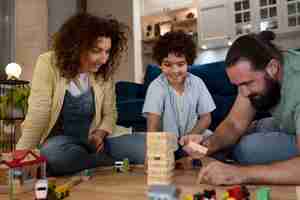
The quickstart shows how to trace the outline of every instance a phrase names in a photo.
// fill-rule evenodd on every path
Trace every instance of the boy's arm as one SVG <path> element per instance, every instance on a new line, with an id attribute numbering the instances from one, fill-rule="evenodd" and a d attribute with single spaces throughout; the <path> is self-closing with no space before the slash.
<path id="1" fill-rule="evenodd" d="M 197 122 L 193 128 L 188 134 L 201 134 L 204 130 L 208 128 L 211 122 L 211 113 L 206 113 L 201 115 L 200 115 L 197 121 Z"/>
<path id="2" fill-rule="evenodd" d="M 156 132 L 161 130 L 160 123 L 160 115 L 153 113 L 147 113 L 147 132 Z M 144 169 L 147 174 L 147 167 L 148 169 L 147 161 L 148 163 L 147 154 L 147 144 L 145 147 L 145 151 L 144 168 Z"/>
<path id="3" fill-rule="evenodd" d="M 153 113 L 147 113 L 147 132 L 156 132 L 161 130 L 160 115 Z"/>

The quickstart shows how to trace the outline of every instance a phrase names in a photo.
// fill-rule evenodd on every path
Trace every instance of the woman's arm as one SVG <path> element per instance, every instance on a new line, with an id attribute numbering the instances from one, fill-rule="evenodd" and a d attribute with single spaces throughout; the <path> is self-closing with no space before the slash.
<path id="1" fill-rule="evenodd" d="M 22 135 L 20 139 L 17 144 L 17 149 L 31 149 L 35 148 L 40 142 L 42 135 L 45 134 L 47 127 L 48 129 L 50 118 L 50 112 L 52 103 L 54 83 L 54 73 L 50 61 L 51 57 L 49 53 L 41 55 L 38 59 L 33 75 L 33 79 L 31 84 L 31 88 L 30 95 L 28 101 L 28 111 L 25 119 L 22 125 Z"/>
<path id="2" fill-rule="evenodd" d="M 102 130 L 110 134 L 112 133 L 113 129 L 116 125 L 117 117 L 116 103 L 115 86 L 114 82 L 111 78 L 106 84 L 104 90 L 104 97 L 103 108 L 101 112 L 102 114 L 101 113 L 102 118 L 100 126 L 96 129 L 98 129 Z"/>

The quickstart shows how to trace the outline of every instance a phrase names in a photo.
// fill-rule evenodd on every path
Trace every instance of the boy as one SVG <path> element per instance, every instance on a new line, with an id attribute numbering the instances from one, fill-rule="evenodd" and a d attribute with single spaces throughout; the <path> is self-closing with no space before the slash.
<path id="1" fill-rule="evenodd" d="M 215 109 L 215 105 L 211 96 L 203 81 L 199 77 L 195 76 L 188 72 L 188 65 L 192 64 L 196 56 L 196 46 L 193 41 L 191 36 L 183 32 L 180 31 L 176 32 L 169 32 L 160 38 L 153 48 L 153 57 L 159 64 L 162 72 L 160 76 L 153 81 L 148 88 L 143 109 L 143 113 L 147 120 L 147 132 L 151 132 L 164 131 L 176 134 L 181 143 L 189 137 L 204 133 L 211 123 L 211 112 Z M 175 158 L 178 159 L 184 155 L 180 147 L 175 153 Z"/>

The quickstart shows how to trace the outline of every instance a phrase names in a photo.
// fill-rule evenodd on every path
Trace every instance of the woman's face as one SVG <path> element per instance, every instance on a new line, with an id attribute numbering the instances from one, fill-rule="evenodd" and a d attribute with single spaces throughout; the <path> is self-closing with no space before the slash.
<path id="1" fill-rule="evenodd" d="M 82 73 L 89 72 L 93 72 L 93 73 L 97 72 L 100 67 L 108 61 L 110 55 L 111 45 L 111 39 L 106 37 L 98 37 L 95 44 L 90 50 L 81 54 L 80 61 L 80 72 Z"/>

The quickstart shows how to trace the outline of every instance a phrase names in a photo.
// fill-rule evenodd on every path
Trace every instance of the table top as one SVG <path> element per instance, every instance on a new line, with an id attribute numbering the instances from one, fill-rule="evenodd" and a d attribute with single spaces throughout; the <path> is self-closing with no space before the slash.
<path id="1" fill-rule="evenodd" d="M 68 196 L 65 200 L 88 200 L 92 199 L 113 200 L 129 199 L 132 200 L 147 200 L 147 191 L 148 187 L 146 183 L 146 176 L 142 167 L 135 167 L 131 172 L 125 173 L 113 173 L 112 169 L 108 168 L 102 169 L 97 169 L 90 180 L 82 182 L 71 189 L 69 198 Z M 217 193 L 217 199 L 221 199 L 222 193 L 231 187 L 218 187 L 200 184 L 196 184 L 198 170 L 175 170 L 175 185 L 181 190 L 180 199 L 182 199 L 186 195 L 192 195 L 198 192 L 203 192 L 204 189 L 215 189 Z M 271 188 L 271 200 L 296 200 L 296 186 L 265 186 Z M 263 186 L 253 185 L 246 186 L 250 192 L 250 200 L 256 200 L 256 190 Z M 17 199 L 34 199 L 34 195 L 33 192 L 18 194 Z M 59 184 L 71 179 L 70 177 L 64 177 L 56 179 Z M 0 195 L 0 200 L 9 198 L 5 195 Z"/>

